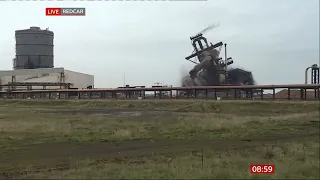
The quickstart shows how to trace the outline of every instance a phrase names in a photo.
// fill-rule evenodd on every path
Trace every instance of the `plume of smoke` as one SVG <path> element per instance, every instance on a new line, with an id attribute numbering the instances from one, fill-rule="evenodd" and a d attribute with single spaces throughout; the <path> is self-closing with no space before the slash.
<path id="1" fill-rule="evenodd" d="M 180 80 L 181 86 L 185 87 L 190 86 L 194 85 L 193 84 L 191 77 L 189 76 L 188 69 L 185 67 L 181 67 L 180 70 Z"/>
<path id="2" fill-rule="evenodd" d="M 199 86 L 204 86 L 208 85 L 208 81 L 209 81 L 208 79 L 205 71 L 201 70 L 196 77 L 192 80 L 191 76 L 187 73 L 183 74 L 181 80 L 181 85 L 182 87 Z"/>
<path id="3" fill-rule="evenodd" d="M 228 71 L 228 75 L 227 84 L 234 85 L 255 85 L 256 83 L 253 76 L 251 72 L 243 69 L 237 68 L 229 68 Z M 208 71 L 202 70 L 197 75 L 197 76 L 193 82 L 189 74 L 184 74 L 181 79 L 181 85 L 182 87 L 195 86 L 210 86 L 219 85 L 212 81 L 213 77 L 217 75 L 212 73 Z"/>
<path id="4" fill-rule="evenodd" d="M 206 32 L 211 30 L 220 26 L 220 23 L 216 23 L 218 24 L 212 24 L 207 27 L 198 33 L 199 34 L 204 34 Z"/>
<path id="5" fill-rule="evenodd" d="M 228 80 L 229 84 L 240 85 L 255 85 L 256 83 L 256 82 L 253 76 L 252 72 L 246 70 L 241 68 L 230 68 L 228 71 Z"/>
<path id="6" fill-rule="evenodd" d="M 184 87 L 194 86 L 194 84 L 190 76 L 188 75 L 184 75 L 181 79 L 181 86 Z"/>

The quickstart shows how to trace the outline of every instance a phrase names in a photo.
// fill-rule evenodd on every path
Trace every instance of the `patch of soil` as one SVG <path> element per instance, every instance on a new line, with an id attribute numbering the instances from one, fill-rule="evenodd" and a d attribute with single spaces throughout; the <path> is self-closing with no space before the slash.
<path id="1" fill-rule="evenodd" d="M 0 164 L 7 163 L 26 163 L 30 164 L 37 163 L 44 164 L 60 163 L 64 161 L 68 161 L 69 158 L 105 158 L 126 157 L 149 156 L 156 154 L 177 153 L 187 151 L 194 151 L 211 148 L 216 150 L 220 150 L 255 147 L 265 144 L 271 144 L 281 142 L 296 140 L 300 140 L 306 138 L 318 137 L 318 134 L 314 133 L 304 134 L 290 136 L 272 137 L 245 139 L 233 139 L 229 140 L 225 139 L 213 140 L 164 140 L 160 141 L 144 140 L 136 140 L 121 142 L 101 142 L 79 143 L 58 143 L 46 144 L 30 145 L 19 150 L 10 152 L 3 157 Z"/>
<path id="2" fill-rule="evenodd" d="M 64 110 L 58 111 L 44 111 L 41 113 L 55 113 L 53 114 L 59 113 L 77 115 L 77 114 L 88 115 L 106 115 L 106 116 L 110 115 L 114 116 L 115 115 L 120 115 L 139 116 L 148 116 L 161 115 L 165 113 L 170 113 L 166 111 L 157 111 L 153 110 L 151 111 L 147 110 L 131 109 L 109 109 L 98 109 L 94 108 L 90 109 L 86 108 L 87 109 Z"/>

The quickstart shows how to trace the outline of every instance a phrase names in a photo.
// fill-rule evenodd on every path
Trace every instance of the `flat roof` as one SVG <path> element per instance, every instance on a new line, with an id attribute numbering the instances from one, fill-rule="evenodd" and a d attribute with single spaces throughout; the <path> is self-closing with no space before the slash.
<path id="1" fill-rule="evenodd" d="M 8 76 L 25 75 L 35 75 L 49 73 L 62 73 L 64 72 L 64 68 L 41 68 L 37 69 L 26 69 L 10 70 L 6 70 L 4 71 L 0 70 L 0 77 Z"/>

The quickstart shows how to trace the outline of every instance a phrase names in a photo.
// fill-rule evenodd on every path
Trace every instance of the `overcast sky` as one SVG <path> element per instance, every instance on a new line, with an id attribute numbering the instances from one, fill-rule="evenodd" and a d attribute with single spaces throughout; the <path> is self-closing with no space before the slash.
<path id="1" fill-rule="evenodd" d="M 188 72 L 194 65 L 184 59 L 193 52 L 189 37 L 194 35 L 212 23 L 220 23 L 219 27 L 204 34 L 213 43 L 220 41 L 228 43 L 228 55 L 233 57 L 235 67 L 241 67 L 252 72 L 258 84 L 273 84 L 304 83 L 304 72 L 305 68 L 315 63 L 319 64 L 319 0 L 210 0 L 206 1 L 149 2 L 105 1 L 83 2 L 79 1 L 25 2 L 0 1 L 1 30 L 0 45 L 1 69 L 12 69 L 12 60 L 15 55 L 15 45 L 14 31 L 18 29 L 26 29 L 32 26 L 38 26 L 44 29 L 48 27 L 55 33 L 54 45 L 55 57 L 55 67 L 63 67 L 67 69 L 91 74 L 95 76 L 95 87 L 113 87 L 122 86 L 124 82 L 124 71 L 126 75 L 126 84 L 152 86 L 156 81 L 168 84 L 179 85 L 182 72 Z M 45 7 L 85 7 L 87 15 L 83 17 L 45 17 Z"/>

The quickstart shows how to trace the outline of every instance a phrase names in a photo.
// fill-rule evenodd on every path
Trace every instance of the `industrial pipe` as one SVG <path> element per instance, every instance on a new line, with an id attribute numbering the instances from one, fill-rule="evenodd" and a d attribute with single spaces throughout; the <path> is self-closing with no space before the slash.
<path id="1" fill-rule="evenodd" d="M 224 82 L 222 83 L 226 83 L 226 82 L 228 78 L 228 74 L 227 67 L 228 65 L 227 60 L 228 62 L 227 55 L 227 44 L 226 43 L 224 44 L 225 48 L 225 69 Z"/>
<path id="2" fill-rule="evenodd" d="M 225 63 L 226 67 L 225 65 L 225 71 L 227 71 L 227 44 L 226 43 L 224 44 L 225 48 Z"/>
<path id="3" fill-rule="evenodd" d="M 308 67 L 307 69 L 306 67 L 305 74 L 305 84 L 308 84 L 308 77 L 307 79 L 308 75 L 308 70 L 313 67 Z"/>
<path id="4" fill-rule="evenodd" d="M 305 74 L 305 84 L 309 83 L 308 82 L 308 77 L 307 79 L 308 75 L 308 70 L 311 69 L 312 69 L 311 77 L 313 80 L 314 76 L 315 76 L 318 74 L 314 75 L 313 74 L 314 70 L 318 70 L 318 72 L 320 68 L 319 68 L 317 64 L 313 64 L 313 65 L 307 68 L 306 67 Z M 314 81 L 310 82 L 313 83 L 313 82 Z M 319 80 L 319 77 L 318 78 Z"/>

